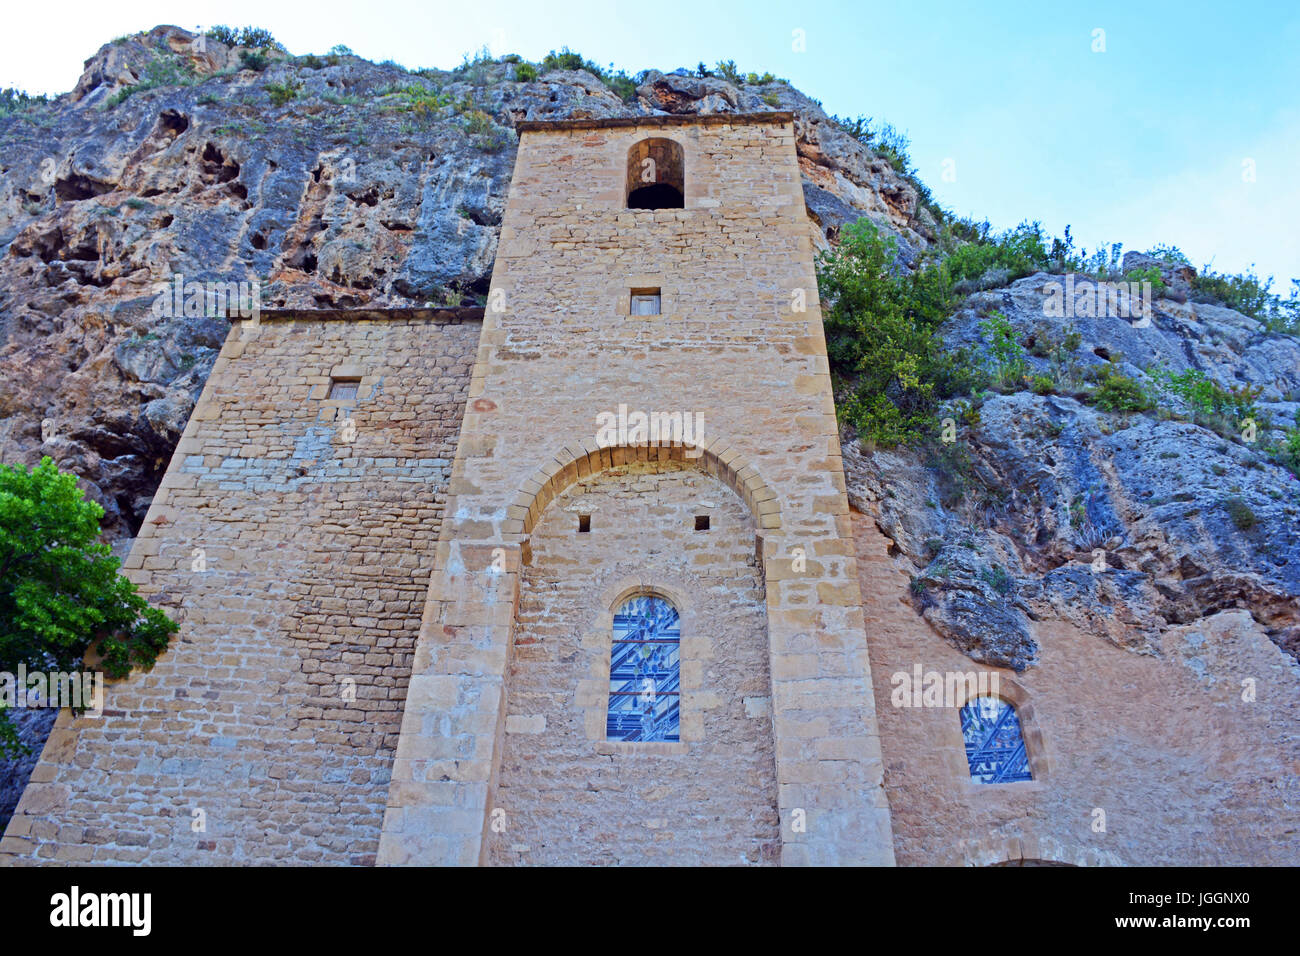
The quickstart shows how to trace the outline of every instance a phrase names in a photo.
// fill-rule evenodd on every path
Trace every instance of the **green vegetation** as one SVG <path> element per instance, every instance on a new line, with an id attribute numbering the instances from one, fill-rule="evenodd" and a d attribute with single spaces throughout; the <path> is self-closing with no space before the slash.
<path id="1" fill-rule="evenodd" d="M 490 133 L 495 130 L 496 125 L 491 116 L 481 109 L 471 108 L 461 114 L 466 132 L 473 134 L 481 134 Z"/>
<path id="2" fill-rule="evenodd" d="M 228 46 L 262 50 L 273 50 L 284 51 L 284 46 L 277 42 L 269 30 L 248 26 L 241 28 L 233 28 L 222 24 L 208 28 L 204 35 Z"/>
<path id="3" fill-rule="evenodd" d="M 560 52 L 550 51 L 542 61 L 542 68 L 543 72 L 554 70 L 571 71 L 585 70 L 600 77 L 601 72 L 598 66 L 582 57 L 579 53 L 572 51 L 566 46 Z"/>
<path id="4" fill-rule="evenodd" d="M 883 236 L 871 221 L 864 218 L 842 229 L 839 247 L 818 257 L 819 285 L 829 304 L 824 316 L 829 356 L 837 374 L 838 409 L 842 418 L 855 426 L 863 438 L 887 446 L 916 441 L 935 433 L 935 412 L 940 401 L 984 385 L 986 374 L 967 352 L 944 353 L 935 331 L 946 318 L 953 301 L 951 282 L 942 264 L 930 265 L 907 274 L 895 265 L 896 242 Z"/>
<path id="5" fill-rule="evenodd" d="M 920 205 L 928 209 L 937 223 L 942 224 L 952 218 L 934 199 L 931 192 L 912 165 L 909 153 L 910 142 L 907 136 L 887 122 L 873 128 L 873 118 L 860 115 L 852 119 L 835 116 L 830 117 L 843 131 L 886 161 L 916 190 Z"/>
<path id="6" fill-rule="evenodd" d="M 472 85 L 478 87 L 489 85 L 493 81 L 493 77 L 491 69 L 497 62 L 485 44 L 472 58 L 467 52 L 463 57 L 462 63 L 452 71 L 462 77 Z"/>
<path id="7" fill-rule="evenodd" d="M 970 220 L 952 220 L 945 224 L 940 240 L 949 271 L 962 292 L 1003 285 L 1037 272 L 1085 274 L 1098 279 L 1119 279 L 1120 244 L 1103 245 L 1090 256 L 1084 248 L 1076 252 L 1068 225 L 1062 238 L 1047 235 L 1038 222 L 1025 223 L 999 234 L 992 233 L 989 223 L 976 223 Z"/>
<path id="8" fill-rule="evenodd" d="M 302 88 L 302 82 L 292 80 L 288 80 L 282 83 L 268 83 L 265 87 L 272 102 L 276 106 L 283 106 L 290 101 L 296 98 Z"/>
<path id="9" fill-rule="evenodd" d="M 750 85 L 764 85 L 776 82 L 787 82 L 776 77 L 769 72 L 758 74 L 754 72 L 743 73 L 739 71 L 734 60 L 717 61 L 713 71 L 708 71 L 704 64 L 700 62 L 697 72 L 699 76 L 706 77 L 715 75 L 737 86 Z"/>
<path id="10" fill-rule="evenodd" d="M 268 66 L 270 61 L 268 56 L 260 50 L 242 50 L 240 53 L 240 69 L 247 69 L 256 72 L 261 72 Z"/>
<path id="11" fill-rule="evenodd" d="M 1165 368 L 1148 369 L 1148 374 L 1164 395 L 1177 398 L 1188 406 L 1196 423 L 1223 433 L 1239 431 L 1245 421 L 1253 420 L 1260 426 L 1262 415 L 1254 404 L 1263 389 L 1258 387 L 1236 386 L 1224 389 L 1200 370 L 1192 369 L 1176 374 Z"/>
<path id="12" fill-rule="evenodd" d="M 1164 294 L 1167 288 L 1160 269 L 1154 265 L 1143 269 L 1139 268 L 1130 270 L 1124 274 L 1124 281 L 1135 283 L 1146 282 L 1150 283 L 1153 297 L 1158 297 Z"/>
<path id="13" fill-rule="evenodd" d="M 1120 372 L 1116 363 L 1111 361 L 1098 375 L 1096 388 L 1088 398 L 1098 407 L 1107 411 L 1122 413 L 1142 412 L 1154 408 L 1154 401 L 1143 383 Z"/>
<path id="14" fill-rule="evenodd" d="M 1261 311 L 1266 311 L 1274 297 L 1270 294 L 1271 278 L 1262 283 L 1253 271 L 1237 275 L 1226 275 L 1215 272 L 1207 266 L 1193 279 L 1193 301 L 1221 304 L 1252 317 L 1257 317 Z"/>
<path id="15" fill-rule="evenodd" d="M 15 674 L 20 664 L 30 671 L 80 672 L 88 650 L 100 656 L 100 666 L 109 677 L 123 677 L 135 667 L 149 669 L 177 627 L 163 612 L 148 605 L 131 582 L 117 573 L 119 565 L 108 545 L 98 542 L 99 522 L 105 512 L 98 504 L 85 500 L 74 475 L 60 472 L 47 456 L 34 468 L 0 465 L 0 670 Z M 0 755 L 14 756 L 25 751 L 0 704 Z"/>
<path id="16" fill-rule="evenodd" d="M 901 174 L 908 175 L 911 171 L 911 163 L 908 150 L 910 145 L 908 137 L 889 123 L 884 123 L 876 128 L 872 128 L 873 118 L 860 115 L 852 119 L 833 116 L 832 120 L 845 132 L 859 142 L 887 160 L 894 169 Z"/>
<path id="17" fill-rule="evenodd" d="M 1059 339 L 1049 336 L 1043 336 L 1042 347 L 1046 353 L 1051 371 L 1052 380 L 1057 387 L 1070 391 L 1075 391 L 1080 388 L 1084 378 L 1084 369 L 1076 354 L 1082 343 L 1082 335 L 1069 323 L 1065 328 L 1064 333 Z"/>
<path id="18" fill-rule="evenodd" d="M 1284 439 L 1270 450 L 1275 460 L 1285 467 L 1298 477 L 1300 477 L 1300 426 L 1286 430 Z"/>
<path id="19" fill-rule="evenodd" d="M 385 91 L 381 91 L 381 95 L 396 94 L 402 98 L 393 106 L 386 106 L 387 109 L 414 113 L 418 119 L 426 123 L 430 122 L 439 117 L 444 109 L 455 105 L 455 100 L 451 95 L 418 83 L 414 83 L 404 86 L 395 86 Z M 325 96 L 326 101 L 342 105 L 354 105 L 343 101 L 345 98 Z M 466 101 L 462 101 L 465 110 L 474 108 Z"/>
<path id="20" fill-rule="evenodd" d="M 1267 331 L 1300 336 L 1300 279 L 1293 279 L 1290 297 L 1285 301 L 1271 291 L 1273 281 L 1271 277 L 1261 281 L 1253 269 L 1241 274 L 1229 275 L 1216 272 L 1207 263 L 1191 281 L 1193 301 L 1223 305 L 1263 322 Z M 1148 255 L 1172 266 L 1190 266 L 1190 259 L 1176 247 L 1161 244 L 1148 251 Z"/>
<path id="21" fill-rule="evenodd" d="M 44 94 L 34 95 L 15 88 L 11 87 L 0 90 L 0 116 L 6 116 L 21 113 L 26 113 L 47 105 L 52 101 Z"/>
<path id="22" fill-rule="evenodd" d="M 1223 505 L 1237 529 L 1243 531 L 1248 531 L 1257 524 L 1257 519 L 1253 511 L 1242 498 L 1233 496 L 1225 500 Z"/>
<path id="23" fill-rule="evenodd" d="M 1001 286 L 1035 272 L 1083 274 L 1099 280 L 1150 281 L 1157 292 L 1164 288 L 1160 270 L 1153 266 L 1121 272 L 1121 245 L 1104 245 L 1091 253 L 1075 246 L 1068 227 L 1061 239 L 1047 235 L 1036 221 L 997 234 L 985 223 L 950 218 L 944 222 L 934 250 L 910 273 L 895 263 L 893 239 L 887 239 L 866 219 L 843 229 L 839 247 L 818 258 L 819 282 L 825 301 L 824 318 L 840 417 L 871 445 L 926 444 L 936 436 L 939 403 L 958 395 L 975 395 L 990 386 L 1009 391 L 1028 387 L 1041 396 L 1058 390 L 1120 415 L 1154 411 L 1163 418 L 1176 417 L 1185 405 L 1189 418 L 1229 439 L 1251 443 L 1245 429 L 1268 430 L 1267 418 L 1255 403 L 1261 390 L 1244 386 L 1221 387 L 1197 369 L 1177 374 L 1161 369 L 1148 370 L 1149 381 L 1123 374 L 1118 354 L 1103 366 L 1086 370 L 1078 354 L 1082 336 L 1068 325 L 1059 337 L 1037 333 L 1025 345 L 1005 316 L 993 311 L 978 324 L 985 341 L 984 356 L 946 352 L 936 331 L 970 291 Z M 1201 285 L 1238 310 L 1259 317 L 1268 331 L 1296 333 L 1300 324 L 1300 280 L 1287 303 L 1267 294 L 1269 284 L 1252 276 L 1220 277 L 1208 272 L 1210 282 Z M 1260 446 L 1272 459 L 1300 475 L 1300 439 L 1292 430 L 1283 441 Z M 850 134 L 874 146 L 878 141 L 867 119 L 840 122 Z M 1157 246 L 1146 254 L 1169 265 L 1186 265 L 1186 257 L 1175 247 Z M 1048 359 L 1049 374 L 1032 374 L 1025 354 Z"/>
<path id="24" fill-rule="evenodd" d="M 599 79 L 625 102 L 631 102 L 635 97 L 635 91 L 639 80 L 645 74 L 638 74 L 634 77 L 621 70 L 615 70 L 612 62 L 608 67 L 603 69 L 593 62 L 586 59 L 566 46 L 559 52 L 552 50 L 544 57 L 540 66 L 542 74 L 551 70 L 586 71 Z"/>
<path id="25" fill-rule="evenodd" d="M 179 87 L 192 85 L 197 79 L 192 65 L 189 60 L 173 53 L 164 46 L 155 51 L 155 56 L 145 65 L 141 79 L 138 83 L 124 87 L 112 95 L 107 101 L 106 108 L 113 108 L 136 93 L 162 87 Z"/>
<path id="26" fill-rule="evenodd" d="M 1014 580 L 1006 568 L 998 563 L 990 567 L 982 568 L 979 572 L 979 578 L 999 594 L 1006 595 L 1012 590 Z"/>
<path id="27" fill-rule="evenodd" d="M 841 418 L 870 443 L 884 446 L 924 443 L 936 437 L 938 405 L 947 398 L 975 394 L 992 385 L 1007 392 L 1029 387 L 1039 394 L 1084 389 L 1086 376 L 1077 355 L 1083 337 L 1070 326 L 1057 338 L 1034 339 L 1034 353 L 1049 360 L 1051 374 L 1031 377 L 1026 348 L 1004 314 L 994 311 L 978 323 L 986 343 L 983 355 L 946 351 L 936 331 L 956 307 L 972 279 L 1001 283 L 1047 268 L 1073 268 L 1091 263 L 1098 268 L 1117 268 L 1118 246 L 1090 258 L 1075 252 L 1071 241 L 1046 238 L 1038 224 L 1026 224 L 996 237 L 983 232 L 983 241 L 954 243 L 947 255 L 935 254 L 910 273 L 895 265 L 893 240 L 885 237 L 866 219 L 845 228 L 838 248 L 819 257 L 819 285 L 827 300 L 825 323 Z M 1154 404 L 1146 385 L 1124 374 L 1114 361 L 1095 374 L 1095 386 L 1086 395 L 1100 409 L 1126 414 L 1149 410 Z"/>
<path id="28" fill-rule="evenodd" d="M 537 80 L 539 75 L 539 70 L 534 64 L 526 62 L 521 62 L 515 65 L 514 78 L 516 82 L 531 82 Z"/>
<path id="29" fill-rule="evenodd" d="M 1025 351 L 1017 339 L 1013 327 L 1001 312 L 996 311 L 979 324 L 980 329 L 988 336 L 992 361 L 992 373 L 994 381 L 1000 388 L 1009 391 L 1018 390 L 1024 383 L 1028 374 L 1028 365 L 1025 358 Z"/>

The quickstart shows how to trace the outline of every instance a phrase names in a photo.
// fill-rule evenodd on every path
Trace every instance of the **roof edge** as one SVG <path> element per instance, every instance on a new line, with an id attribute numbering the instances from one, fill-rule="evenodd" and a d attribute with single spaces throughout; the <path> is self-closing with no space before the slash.
<path id="1" fill-rule="evenodd" d="M 257 322 L 298 319 L 310 321 L 329 320 L 361 320 L 414 319 L 450 323 L 481 321 L 484 314 L 484 308 L 480 306 L 466 307 L 375 307 L 314 309 L 310 308 L 268 308 L 260 309 L 255 320 L 251 317 L 234 314 L 226 316 L 230 322 Z"/>
<path id="2" fill-rule="evenodd" d="M 641 127 L 656 127 L 698 125 L 730 125 L 781 124 L 793 122 L 794 112 L 774 110 L 754 113 L 670 114 L 581 119 L 545 120 L 524 120 L 516 122 L 515 127 L 518 132 Z"/>

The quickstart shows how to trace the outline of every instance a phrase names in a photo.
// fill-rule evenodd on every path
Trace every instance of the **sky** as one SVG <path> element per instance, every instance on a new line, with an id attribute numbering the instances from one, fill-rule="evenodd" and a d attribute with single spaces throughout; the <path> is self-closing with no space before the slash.
<path id="1" fill-rule="evenodd" d="M 1057 235 L 1068 225 L 1079 246 L 1122 243 L 1125 250 L 1175 244 L 1197 265 L 1233 273 L 1253 268 L 1285 295 L 1300 272 L 1300 1 L 1071 3 L 967 2 L 793 2 L 789 0 L 598 2 L 376 0 L 291 2 L 225 0 L 220 4 L 133 0 L 114 4 L 64 0 L 53 30 L 48 9 L 38 4 L 9 8 L 0 42 L 0 85 L 53 94 L 72 89 L 85 59 L 112 38 L 167 23 L 191 29 L 219 24 L 268 28 L 293 54 L 322 53 L 341 42 L 366 59 L 396 61 L 407 67 L 451 67 L 482 47 L 535 60 L 562 46 L 631 72 L 734 60 L 742 71 L 771 71 L 840 116 L 867 115 L 906 132 L 918 173 L 944 207 L 1004 229 L 1032 219 Z"/>

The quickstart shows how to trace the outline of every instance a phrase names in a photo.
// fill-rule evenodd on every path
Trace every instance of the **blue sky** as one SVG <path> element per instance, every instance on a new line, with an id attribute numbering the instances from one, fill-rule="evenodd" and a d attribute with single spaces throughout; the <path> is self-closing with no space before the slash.
<path id="1" fill-rule="evenodd" d="M 912 159 L 939 202 L 961 214 L 990 219 L 999 229 L 1033 218 L 1058 234 L 1068 225 L 1081 245 L 1120 242 L 1129 250 L 1164 243 L 1180 246 L 1196 264 L 1234 272 L 1254 266 L 1285 293 L 1300 266 L 1300 3 L 1271 0 L 1249 4 L 1190 2 L 1056 4 L 1018 3 L 735 2 L 551 3 L 505 0 L 447 3 L 412 0 L 187 3 L 134 0 L 128 5 L 64 2 L 53 25 L 48 8 L 33 4 L 6 11 L 7 28 L 0 38 L 0 83 L 53 94 L 73 87 L 86 57 L 115 36 L 169 22 L 190 29 L 215 23 L 265 26 L 294 53 L 321 52 L 340 42 L 367 58 L 446 68 L 486 44 L 496 53 L 515 52 L 533 60 L 565 44 L 591 59 L 634 71 L 734 59 L 742 70 L 772 71 L 842 116 L 864 114 L 893 124 L 910 136 Z M 1095 52 L 1098 30 L 1104 31 L 1104 52 Z"/>

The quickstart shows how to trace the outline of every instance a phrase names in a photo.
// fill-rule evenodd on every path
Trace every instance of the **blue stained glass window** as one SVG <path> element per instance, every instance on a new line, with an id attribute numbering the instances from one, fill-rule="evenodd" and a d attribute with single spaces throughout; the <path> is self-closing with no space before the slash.
<path id="1" fill-rule="evenodd" d="M 641 595 L 627 600 L 616 610 L 613 621 L 609 703 L 607 715 L 607 739 L 621 741 L 678 741 L 680 717 L 680 643 L 679 614 L 670 602 L 657 596 Z"/>
<path id="2" fill-rule="evenodd" d="M 960 717 L 970 775 L 978 783 L 1001 783 L 1032 780 L 1019 719 L 1013 706 L 998 697 L 985 696 L 974 699 L 961 708 Z"/>

